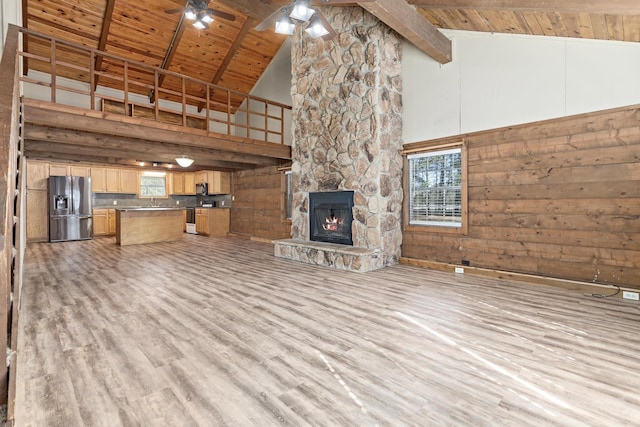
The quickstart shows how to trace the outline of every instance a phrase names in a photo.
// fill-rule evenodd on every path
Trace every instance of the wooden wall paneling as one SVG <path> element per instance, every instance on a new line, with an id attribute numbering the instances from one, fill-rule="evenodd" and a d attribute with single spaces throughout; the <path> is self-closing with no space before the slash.
<path id="1" fill-rule="evenodd" d="M 403 256 L 459 264 L 461 259 L 468 259 L 472 266 L 584 281 L 640 287 L 640 241 L 640 170 L 637 154 L 640 143 L 640 128 L 637 123 L 638 106 L 611 110 L 464 135 L 468 149 L 469 233 L 465 237 L 405 231 L 403 245 Z"/>
<path id="2" fill-rule="evenodd" d="M 640 42 L 640 15 L 626 15 L 622 17 L 623 23 L 623 37 L 625 41 L 634 42 Z"/>
<path id="3" fill-rule="evenodd" d="M 285 239 L 291 237 L 291 221 L 283 220 L 281 203 L 282 197 L 282 172 L 276 167 L 270 167 L 233 173 L 233 188 L 234 200 L 230 214 L 230 233 L 267 239 Z"/>

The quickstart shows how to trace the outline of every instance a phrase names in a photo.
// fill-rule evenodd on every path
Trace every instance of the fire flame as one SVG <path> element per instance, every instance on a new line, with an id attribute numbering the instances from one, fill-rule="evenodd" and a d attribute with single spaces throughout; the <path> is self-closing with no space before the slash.
<path id="1" fill-rule="evenodd" d="M 333 216 L 325 218 L 325 222 L 322 226 L 325 231 L 338 231 L 338 228 L 342 226 L 344 223 L 344 219 Z"/>

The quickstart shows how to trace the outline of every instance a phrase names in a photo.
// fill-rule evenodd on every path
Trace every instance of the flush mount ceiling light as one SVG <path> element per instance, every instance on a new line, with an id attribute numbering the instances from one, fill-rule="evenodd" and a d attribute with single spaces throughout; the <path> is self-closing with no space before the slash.
<path id="1" fill-rule="evenodd" d="M 172 14 L 184 12 L 184 17 L 188 20 L 192 21 L 194 27 L 200 30 L 207 29 L 212 22 L 214 22 L 214 16 L 220 17 L 231 21 L 235 21 L 236 17 L 229 13 L 224 12 L 220 10 L 208 7 L 209 0 L 187 0 L 185 7 L 180 8 L 165 10 L 166 13 Z"/>
<path id="2" fill-rule="evenodd" d="M 189 158 L 185 156 L 180 156 L 175 159 L 179 166 L 183 167 L 184 168 L 188 167 L 192 165 L 194 161 L 194 159 Z"/>
<path id="3" fill-rule="evenodd" d="M 305 31 L 314 38 L 321 37 L 325 39 L 330 39 L 337 35 L 327 20 L 318 9 L 312 6 L 310 0 L 293 0 L 291 4 L 280 8 L 254 28 L 258 31 L 263 31 L 275 25 L 275 33 L 292 35 L 294 31 L 296 24 L 306 25 Z M 353 3 L 353 0 L 322 0 L 314 2 L 329 5 Z"/>

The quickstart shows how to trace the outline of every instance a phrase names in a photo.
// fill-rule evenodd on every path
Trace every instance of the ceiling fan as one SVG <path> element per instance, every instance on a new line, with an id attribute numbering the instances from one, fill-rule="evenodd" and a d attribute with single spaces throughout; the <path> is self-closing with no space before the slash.
<path id="1" fill-rule="evenodd" d="M 315 38 L 321 37 L 324 39 L 332 39 L 336 34 L 328 21 L 320 11 L 311 5 L 312 3 L 329 5 L 336 4 L 353 4 L 355 0 L 321 0 L 317 1 L 303 0 L 292 0 L 290 5 L 283 6 L 273 13 L 254 28 L 257 31 L 263 31 L 275 25 L 275 33 L 291 35 L 295 28 L 296 23 L 306 25 L 306 32 Z"/>
<path id="2" fill-rule="evenodd" d="M 215 16 L 231 21 L 235 21 L 236 16 L 217 9 L 209 8 L 209 0 L 187 0 L 185 7 L 165 10 L 165 13 L 173 14 L 184 12 L 184 17 L 189 20 L 193 21 L 193 26 L 200 30 L 208 28 L 209 24 L 213 22 Z"/>

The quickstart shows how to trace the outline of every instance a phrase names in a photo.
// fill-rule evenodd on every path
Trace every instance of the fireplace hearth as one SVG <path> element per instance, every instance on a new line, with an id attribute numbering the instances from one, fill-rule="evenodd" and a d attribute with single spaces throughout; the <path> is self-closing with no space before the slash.
<path id="1" fill-rule="evenodd" d="M 335 192 L 313 192 L 309 194 L 309 219 L 310 241 L 333 243 L 353 246 L 352 232 L 354 191 L 337 191 Z"/>

